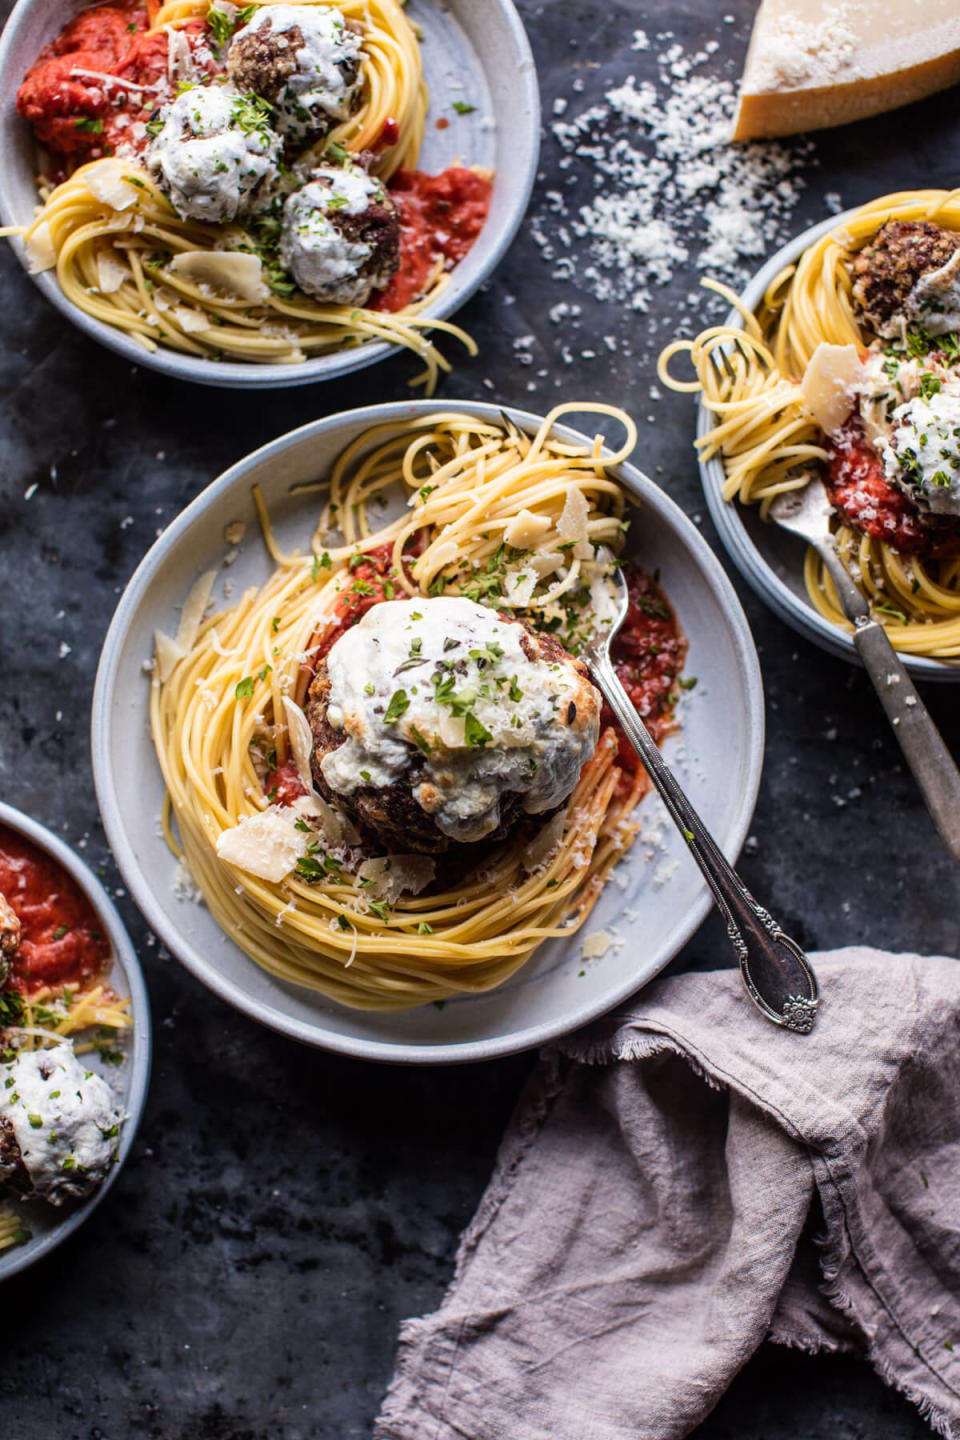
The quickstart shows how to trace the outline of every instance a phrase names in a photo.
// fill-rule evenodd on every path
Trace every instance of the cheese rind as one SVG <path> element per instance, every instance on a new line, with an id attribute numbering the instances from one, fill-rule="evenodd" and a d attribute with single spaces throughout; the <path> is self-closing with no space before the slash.
<path id="1" fill-rule="evenodd" d="M 905 105 L 960 81 L 960 14 L 955 0 L 846 0 L 838 5 L 835 0 L 762 0 L 748 51 L 733 139 L 750 140 L 790 134 L 851 122 Z"/>

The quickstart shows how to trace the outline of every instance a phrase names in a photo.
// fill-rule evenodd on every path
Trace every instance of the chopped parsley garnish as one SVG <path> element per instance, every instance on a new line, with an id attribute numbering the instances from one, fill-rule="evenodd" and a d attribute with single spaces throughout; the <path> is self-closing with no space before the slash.
<path id="1" fill-rule="evenodd" d="M 688 691 L 692 691 L 696 686 L 698 682 L 698 678 L 694 676 L 679 678 L 678 683 L 681 688 Z"/>
<path id="2" fill-rule="evenodd" d="M 267 677 L 272 671 L 272 667 L 268 664 L 261 669 L 258 676 L 261 682 L 265 682 Z"/>
<path id="3" fill-rule="evenodd" d="M 477 107 L 471 104 L 461 101 L 453 101 L 453 108 L 457 113 L 463 115 L 476 112 Z"/>
<path id="4" fill-rule="evenodd" d="M 21 1024 L 24 1017 L 24 1007 L 23 1002 L 18 992 L 11 990 L 0 993 L 0 1029 Z"/>
<path id="5" fill-rule="evenodd" d="M 42 1128 L 43 1122 L 41 1115 L 34 1113 L 28 1113 L 28 1120 L 31 1128 L 38 1129 Z"/>
<path id="6" fill-rule="evenodd" d="M 146 123 L 145 128 L 147 133 L 155 137 L 164 129 L 164 120 L 162 116 L 157 114 Z"/>
<path id="7" fill-rule="evenodd" d="M 74 120 L 74 125 L 75 129 L 86 132 L 99 134 L 103 132 L 103 122 L 102 118 L 81 117 Z"/>
<path id="8" fill-rule="evenodd" d="M 342 914 L 338 914 L 337 918 L 337 922 L 340 929 L 345 931 L 351 929 L 350 924 L 346 917 Z"/>
<path id="9" fill-rule="evenodd" d="M 328 156 L 332 162 L 337 164 L 344 165 L 348 163 L 350 159 L 350 153 L 346 147 L 339 142 L 331 142 L 326 148 L 324 152 L 325 159 Z"/>
<path id="10" fill-rule="evenodd" d="M 302 879 L 311 884 L 315 883 L 323 878 L 324 869 L 321 863 L 313 856 L 308 855 L 300 858 L 297 863 L 295 872 L 298 878 Z"/>
<path id="11" fill-rule="evenodd" d="M 311 579 L 314 581 L 318 580 L 321 569 L 331 569 L 331 563 L 329 554 L 325 551 L 320 557 L 314 556 L 311 569 Z"/>
<path id="12" fill-rule="evenodd" d="M 431 753 L 432 747 L 430 742 L 415 726 L 411 725 L 410 730 L 410 734 L 419 748 L 426 754 Z"/>
<path id="13" fill-rule="evenodd" d="M 409 707 L 409 699 L 405 690 L 397 690 L 391 698 L 384 716 L 384 723 L 390 724 L 399 720 Z"/>
<path id="14" fill-rule="evenodd" d="M 465 717 L 465 728 L 464 733 L 466 744 L 470 746 L 483 747 L 493 738 L 491 733 L 483 725 L 472 712 L 468 712 Z"/>
<path id="15" fill-rule="evenodd" d="M 206 23 L 219 58 L 232 37 L 238 18 L 242 24 L 246 23 L 241 12 L 234 17 L 224 11 L 211 6 L 207 11 Z M 250 13 L 256 7 L 249 7 Z"/>
<path id="16" fill-rule="evenodd" d="M 271 622 L 271 626 L 273 633 L 277 633 L 281 624 L 281 620 L 280 616 L 274 616 Z"/>
<path id="17" fill-rule="evenodd" d="M 74 1156 L 66 1156 L 62 1162 L 62 1170 L 73 1170 L 76 1166 L 76 1160 Z"/>
<path id="18" fill-rule="evenodd" d="M 370 900 L 369 905 L 372 912 L 378 916 L 385 923 L 388 919 L 388 908 L 386 902 L 382 900 Z"/>
<path id="19" fill-rule="evenodd" d="M 238 699 L 251 698 L 254 693 L 254 679 L 251 675 L 243 678 L 236 684 L 235 691 L 235 697 Z"/>
<path id="20" fill-rule="evenodd" d="M 372 682 L 367 682 L 364 687 L 364 693 L 368 696 L 372 696 L 375 694 L 376 688 Z"/>
<path id="21" fill-rule="evenodd" d="M 304 833 L 312 834 L 312 829 L 308 823 L 303 818 L 298 816 L 293 827 L 297 830 Z"/>
<path id="22" fill-rule="evenodd" d="M 370 783 L 371 779 L 371 774 L 367 769 L 363 769 L 359 772 L 361 777 L 366 783 Z"/>
<path id="23" fill-rule="evenodd" d="M 418 934 L 430 934 L 434 933 L 433 927 L 427 921 L 421 921 L 418 925 Z"/>
<path id="24" fill-rule="evenodd" d="M 267 130 L 273 107 L 261 97 L 252 92 L 236 97 L 231 108 L 231 118 L 238 128 L 246 134 Z"/>
<path id="25" fill-rule="evenodd" d="M 523 698 L 523 693 L 519 685 L 517 677 L 513 676 L 510 681 L 509 696 L 510 700 L 515 703 L 519 702 Z"/>

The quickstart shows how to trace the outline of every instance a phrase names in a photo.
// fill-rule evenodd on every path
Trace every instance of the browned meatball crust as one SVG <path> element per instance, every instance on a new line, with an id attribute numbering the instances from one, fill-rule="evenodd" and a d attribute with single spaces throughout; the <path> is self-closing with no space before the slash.
<path id="1" fill-rule="evenodd" d="M 891 326 L 903 312 L 906 301 L 921 276 L 944 266 L 960 247 L 960 235 L 933 223 L 922 221 L 890 221 L 880 228 L 873 239 L 855 255 L 850 268 L 854 279 L 852 296 L 858 317 L 867 328 L 880 335 L 889 334 Z"/>
<path id="2" fill-rule="evenodd" d="M 319 663 L 315 677 L 310 686 L 305 711 L 314 739 L 311 768 L 316 789 L 332 804 L 348 816 L 374 848 L 399 853 L 413 852 L 440 855 L 457 846 L 457 842 L 441 832 L 413 795 L 412 790 L 419 782 L 425 758 L 417 752 L 411 752 L 411 767 L 407 777 L 387 787 L 364 787 L 347 796 L 333 792 L 326 783 L 320 766 L 324 756 L 344 743 L 345 735 L 329 726 L 326 716 L 330 684 L 325 657 Z M 520 643 L 529 659 L 550 663 L 565 660 L 588 678 L 583 663 L 570 656 L 554 637 L 527 632 Z M 507 792 L 500 800 L 501 825 L 485 842 L 491 844 L 502 840 L 521 817 L 523 795 Z M 499 618 L 526 627 L 509 615 L 501 614 Z"/>

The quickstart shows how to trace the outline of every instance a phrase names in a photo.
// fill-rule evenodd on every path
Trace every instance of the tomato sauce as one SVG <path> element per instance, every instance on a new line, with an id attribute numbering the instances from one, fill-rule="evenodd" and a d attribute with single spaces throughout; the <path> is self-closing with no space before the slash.
<path id="1" fill-rule="evenodd" d="M 658 745 L 673 725 L 678 683 L 686 659 L 687 643 L 669 601 L 654 577 L 639 566 L 626 566 L 623 573 L 627 582 L 630 600 L 627 616 L 610 649 L 618 676 L 635 708 Z M 641 763 L 616 724 L 612 713 L 605 701 L 600 725 L 613 725 L 619 734 L 618 763 L 634 772 Z"/>
<path id="2" fill-rule="evenodd" d="M 36 136 L 63 168 L 114 153 L 119 149 L 133 157 L 142 152 L 150 138 L 145 126 L 160 105 L 173 96 L 168 76 L 169 39 L 165 32 L 146 33 L 149 23 L 148 8 L 139 0 L 96 6 L 81 12 L 41 53 L 17 91 L 18 112 L 32 124 Z M 201 70 L 212 74 L 219 68 L 208 49 L 200 47 L 207 34 L 204 20 L 192 21 L 182 30 Z"/>
<path id="3" fill-rule="evenodd" d="M 447 270 L 453 268 L 470 250 L 486 221 L 492 193 L 492 179 L 465 167 L 453 166 L 435 176 L 419 171 L 400 170 L 389 180 L 388 189 L 400 213 L 400 260 L 398 270 L 387 287 L 370 304 L 370 308 L 394 312 L 404 308 L 423 294 L 439 260 Z"/>
<path id="4" fill-rule="evenodd" d="M 264 782 L 264 792 L 270 802 L 285 806 L 292 804 L 307 792 L 300 779 L 295 761 L 291 757 L 268 773 Z"/>
<path id="5" fill-rule="evenodd" d="M 960 525 L 950 517 L 927 515 L 916 506 L 908 496 L 886 478 L 882 459 L 866 437 L 860 418 L 854 415 L 828 443 L 829 456 L 824 481 L 832 503 L 843 522 L 860 533 L 882 541 L 901 552 L 919 554 L 929 560 L 960 554 Z"/>
<path id="6" fill-rule="evenodd" d="M 0 889 L 21 921 L 22 935 L 20 948 L 13 960 L 11 977 L 14 987 L 28 994 L 43 987 L 86 986 L 102 973 L 109 957 L 110 945 L 96 913 L 79 886 L 55 860 L 5 826 L 0 825 Z"/>

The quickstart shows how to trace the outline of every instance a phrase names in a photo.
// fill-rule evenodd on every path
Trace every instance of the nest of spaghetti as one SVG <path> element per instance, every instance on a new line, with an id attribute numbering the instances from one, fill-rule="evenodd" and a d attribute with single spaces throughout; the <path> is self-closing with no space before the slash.
<path id="1" fill-rule="evenodd" d="M 440 370 L 451 368 L 427 332 L 445 330 L 476 352 L 464 331 L 421 313 L 434 305 L 485 222 L 491 191 L 491 172 L 458 164 L 434 177 L 416 170 L 428 105 L 417 35 L 397 0 L 260 0 L 242 9 L 223 0 L 172 0 L 161 6 L 129 1 L 88 6 L 42 51 L 18 90 L 18 107 L 42 146 L 40 206 L 33 224 L 0 232 L 23 235 L 31 271 L 54 269 L 63 292 L 81 311 L 123 332 L 151 352 L 160 347 L 207 359 L 283 365 L 378 340 L 406 346 L 426 361 L 422 379 L 431 391 Z"/>
<path id="2" fill-rule="evenodd" d="M 773 279 L 755 314 L 724 286 L 705 282 L 734 305 L 733 319 L 705 330 L 695 340 L 674 342 L 660 357 L 660 377 L 674 389 L 699 392 L 717 422 L 696 441 L 702 458 L 721 457 L 725 475 L 723 497 L 767 509 L 776 495 L 822 480 L 833 507 L 837 552 L 898 651 L 948 662 L 960 661 L 960 194 L 932 190 L 892 194 L 859 208 Z M 832 624 L 851 630 L 823 561 L 809 549 L 804 578 L 812 604 Z M 689 355 L 698 377 L 689 382 L 674 378 L 667 366 L 679 352 Z"/>
<path id="3" fill-rule="evenodd" d="M 625 424 L 628 439 L 616 450 L 567 443 L 552 433 L 556 418 L 571 405 L 550 414 L 535 435 L 450 411 L 379 427 L 360 436 L 339 456 L 309 550 L 288 555 L 277 545 L 263 501 L 256 496 L 274 575 L 230 610 L 208 613 L 213 574 L 203 577 L 185 603 L 176 636 L 158 635 L 153 666 L 150 723 L 167 790 L 165 830 L 219 924 L 251 958 L 273 974 L 360 1009 L 397 1010 L 495 988 L 517 970 L 546 939 L 570 936 L 588 917 L 611 871 L 638 833 L 636 806 L 649 785 L 645 773 L 615 729 L 577 654 L 599 625 L 611 623 L 610 576 L 626 531 L 625 494 L 610 472 L 631 450 L 637 433 L 627 416 L 603 406 L 588 407 Z M 686 645 L 668 600 L 653 576 L 630 570 L 632 605 L 617 660 L 623 678 L 655 734 L 670 730 Z"/>

